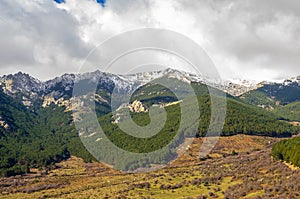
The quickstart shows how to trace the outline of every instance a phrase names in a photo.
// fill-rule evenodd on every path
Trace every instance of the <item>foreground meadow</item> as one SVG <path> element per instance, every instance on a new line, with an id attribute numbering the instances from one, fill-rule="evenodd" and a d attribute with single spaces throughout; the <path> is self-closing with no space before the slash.
<path id="1" fill-rule="evenodd" d="M 31 174 L 24 176 L 19 176 L 0 179 L 0 198 L 75 198 L 204 198 L 226 198 L 230 199 L 235 198 L 300 198 L 300 170 L 290 165 L 283 162 L 274 161 L 270 155 L 272 145 L 280 139 L 274 138 L 240 135 L 228 137 L 221 137 L 211 154 L 205 158 L 200 160 L 198 154 L 202 139 L 195 139 L 189 150 L 188 150 L 178 159 L 169 166 L 161 170 L 149 173 L 132 174 L 119 172 L 109 168 L 99 163 L 84 163 L 82 159 L 73 157 L 66 161 L 56 164 L 56 168 L 50 171 L 42 171 L 32 170 Z"/>

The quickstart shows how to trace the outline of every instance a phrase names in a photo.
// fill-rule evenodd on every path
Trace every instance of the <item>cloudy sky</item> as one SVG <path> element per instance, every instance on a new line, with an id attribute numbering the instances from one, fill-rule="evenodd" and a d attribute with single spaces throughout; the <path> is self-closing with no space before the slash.
<path id="1" fill-rule="evenodd" d="M 1 0 L 0 5 L 0 75 L 22 71 L 44 80 L 65 73 L 77 72 L 91 50 L 100 43 L 113 36 L 131 30 L 148 27 L 168 29 L 182 34 L 197 42 L 214 62 L 222 78 L 226 79 L 235 78 L 262 80 L 277 80 L 293 76 L 300 75 L 300 2 L 296 0 L 165 0 L 106 0 L 58 0 L 54 1 L 44 0 L 31 0 L 26 1 L 14 0 Z"/>

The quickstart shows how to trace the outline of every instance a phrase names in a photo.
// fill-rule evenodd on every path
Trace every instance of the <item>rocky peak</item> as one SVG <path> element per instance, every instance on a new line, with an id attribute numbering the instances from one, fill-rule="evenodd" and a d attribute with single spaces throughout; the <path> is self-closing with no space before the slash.
<path id="1" fill-rule="evenodd" d="M 4 92 L 7 94 L 14 94 L 18 92 L 29 94 L 29 95 L 33 93 L 37 93 L 43 90 L 44 88 L 44 83 L 37 79 L 32 77 L 28 74 L 20 72 L 19 72 L 15 74 L 5 75 L 0 78 L 0 83 L 2 87 Z"/>

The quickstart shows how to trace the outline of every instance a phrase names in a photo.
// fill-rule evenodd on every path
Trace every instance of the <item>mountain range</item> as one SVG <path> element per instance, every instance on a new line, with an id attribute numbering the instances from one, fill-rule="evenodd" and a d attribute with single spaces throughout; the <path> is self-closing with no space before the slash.
<path id="1" fill-rule="evenodd" d="M 75 80 L 79 81 L 82 80 L 87 79 L 92 81 L 98 79 L 101 81 L 97 83 L 111 90 L 111 87 L 116 87 L 125 91 L 131 90 L 135 86 L 141 86 L 154 79 L 165 76 L 176 78 L 182 81 L 191 82 L 200 82 L 222 90 L 230 95 L 239 97 L 252 104 L 269 106 L 279 104 L 284 105 L 296 101 L 300 99 L 299 89 L 300 81 L 300 76 L 282 81 L 282 83 L 264 82 L 257 83 L 253 81 L 242 80 L 236 81 L 225 80 L 223 81 L 215 81 L 204 76 L 195 75 L 190 73 L 176 70 L 168 68 L 168 69 L 160 71 L 147 72 L 125 75 L 118 75 L 97 71 L 81 74 L 66 74 L 47 81 L 41 81 L 27 74 L 20 72 L 13 74 L 5 75 L 0 78 L 0 86 L 5 94 L 14 97 L 19 97 L 23 104 L 28 107 L 33 106 L 33 102 L 47 98 L 53 98 L 57 100 L 63 97 L 68 97 L 69 99 L 72 95 L 72 90 Z"/>
<path id="2" fill-rule="evenodd" d="M 97 85 L 96 93 L 92 98 L 96 103 L 95 109 L 100 123 L 104 124 L 104 129 L 107 133 L 107 137 L 118 146 L 129 151 L 140 152 L 162 146 L 172 138 L 169 132 L 173 132 L 177 128 L 179 119 L 177 115 L 180 102 L 172 92 L 166 88 L 148 82 L 157 78 L 164 77 L 171 81 L 175 80 L 192 86 L 198 98 L 201 115 L 197 136 L 205 136 L 209 125 L 211 100 L 209 96 L 208 87 L 218 90 L 228 95 L 227 106 L 227 113 L 222 135 L 246 134 L 285 137 L 299 132 L 299 128 L 296 124 L 300 121 L 300 117 L 295 117 L 295 113 L 300 110 L 300 77 L 288 79 L 280 83 L 263 82 L 257 83 L 246 81 L 235 82 L 227 81 L 216 81 L 207 77 L 194 75 L 189 73 L 171 69 L 125 75 L 118 75 L 97 71 L 81 74 L 66 74 L 47 81 L 42 81 L 21 72 L 15 74 L 5 75 L 0 78 L 0 175 L 7 176 L 27 172 L 29 167 L 50 167 L 55 163 L 74 155 L 81 157 L 86 161 L 91 161 L 95 160 L 84 147 L 74 126 L 73 118 L 77 117 L 71 110 L 77 109 L 72 102 L 74 84 L 79 81 L 85 81 L 89 85 Z M 117 126 L 118 120 L 112 120 L 112 116 L 110 103 L 112 91 L 116 89 L 122 93 L 129 93 L 138 88 L 132 95 L 131 104 L 119 107 L 138 111 L 131 111 L 134 121 L 143 126 L 149 124 L 149 117 L 146 111 L 153 105 L 159 105 L 166 108 L 169 115 L 169 123 L 160 134 L 162 137 L 153 138 L 150 145 L 145 141 L 141 146 L 141 140 L 126 136 Z M 143 162 L 133 162 L 129 158 L 127 163 L 118 167 L 122 170 L 134 170 L 140 165 L 151 164 Z M 90 142 L 97 142 L 101 138 L 96 138 L 92 135 L 86 135 Z M 177 156 L 172 152 L 167 152 L 165 156 Z M 184 133 L 189 134 L 190 129 L 186 128 Z M 118 164 L 111 160 L 112 165 Z"/>

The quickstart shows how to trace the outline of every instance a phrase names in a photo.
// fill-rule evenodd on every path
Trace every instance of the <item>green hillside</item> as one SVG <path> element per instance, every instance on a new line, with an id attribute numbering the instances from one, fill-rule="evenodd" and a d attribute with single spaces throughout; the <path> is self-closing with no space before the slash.
<path id="1" fill-rule="evenodd" d="M 53 105 L 46 108 L 40 108 L 34 111 L 26 108 L 22 104 L 10 97 L 0 92 L 0 109 L 1 117 L 10 125 L 10 129 L 0 128 L 0 173 L 3 177 L 27 172 L 29 167 L 45 168 L 50 167 L 55 163 L 68 158 L 72 155 L 84 158 L 85 161 L 90 161 L 94 159 L 85 148 L 80 139 L 72 121 L 71 112 L 65 112 L 64 108 Z M 193 133 L 191 131 L 192 127 L 199 126 L 197 132 L 197 136 L 205 136 L 209 125 L 211 113 L 210 109 L 211 103 L 207 87 L 201 83 L 193 84 L 192 85 L 198 97 L 200 112 L 200 121 L 195 121 L 195 118 L 184 118 L 188 121 L 192 121 L 192 125 L 182 127 L 182 129 L 178 129 L 181 120 L 180 115 L 181 110 L 179 104 L 166 107 L 167 113 L 167 121 L 163 129 L 157 135 L 150 138 L 141 139 L 130 136 L 121 131 L 116 124 L 112 123 L 112 114 L 107 112 L 111 109 L 106 104 L 96 103 L 96 108 L 101 126 L 104 130 L 108 139 L 119 147 L 129 151 L 138 153 L 151 151 L 167 145 L 171 140 L 175 140 L 174 145 L 182 143 L 182 137 L 176 137 L 174 133 L 180 130 L 186 137 L 192 137 Z M 246 104 L 241 101 L 229 96 L 227 103 L 227 114 L 222 135 L 225 136 L 239 134 L 260 135 L 281 137 L 290 136 L 300 130 L 296 127 L 292 126 L 286 122 L 277 120 L 277 115 L 255 106 Z M 154 104 L 177 101 L 177 98 L 169 90 L 157 85 L 148 85 L 141 88 L 133 95 L 132 100 L 139 99 L 148 107 Z M 143 126 L 149 124 L 150 120 L 148 113 L 131 113 L 134 121 Z M 133 169 L 140 165 L 147 165 L 147 162 L 135 162 L 132 165 L 132 161 L 129 157 L 127 164 L 121 165 L 119 169 Z M 156 163 L 167 157 L 173 157 L 176 155 L 175 151 L 166 149 L 161 155 L 161 157 L 155 157 Z M 189 96 L 186 96 L 187 104 L 184 109 L 189 113 L 193 113 L 194 109 L 188 104 Z M 88 140 L 96 145 L 95 139 Z M 156 115 L 154 119 L 159 119 L 160 114 Z M 107 160 L 113 164 L 115 160 Z M 109 93 L 105 96 L 108 100 Z M 220 111 L 225 107 L 219 107 Z M 174 90 L 177 84 L 174 84 Z"/>
<path id="2" fill-rule="evenodd" d="M 275 114 L 289 120 L 294 121 L 300 121 L 300 101 L 292 103 L 291 103 L 287 105 L 280 107 L 276 108 L 274 111 Z"/>
<path id="3" fill-rule="evenodd" d="M 226 121 L 223 130 L 224 135 L 230 135 L 237 134 L 241 133 L 251 135 L 258 135 L 271 136 L 282 137 L 289 136 L 293 133 L 296 133 L 300 130 L 296 127 L 294 127 L 286 122 L 277 120 L 277 116 L 270 112 L 256 106 L 248 105 L 234 99 L 228 99 Z"/>
<path id="4" fill-rule="evenodd" d="M 50 166 L 54 163 L 70 157 L 70 155 L 74 155 L 85 158 L 86 161 L 92 160 L 93 158 L 86 150 L 80 140 L 75 129 L 71 124 L 72 120 L 70 113 L 65 113 L 63 108 L 54 106 L 42 109 L 35 113 L 32 112 L 16 101 L 12 98 L 0 92 L 0 104 L 1 116 L 11 127 L 8 129 L 1 128 L 0 145 L 0 176 L 7 176 L 25 173 L 27 172 L 29 167 L 45 168 Z"/>
<path id="5" fill-rule="evenodd" d="M 274 98 L 272 98 L 265 93 L 257 90 L 253 90 L 246 93 L 239 97 L 243 100 L 243 101 L 249 104 L 260 106 L 263 106 L 267 108 L 270 107 L 274 107 L 276 106 L 276 102 Z"/>
<path id="6" fill-rule="evenodd" d="M 0 137 L 4 135 L 6 133 L 4 132 L 10 133 L 18 130 L 19 129 L 28 130 L 33 124 L 33 120 L 32 120 L 34 116 L 30 113 L 30 111 L 26 109 L 23 105 L 13 98 L 6 95 L 1 91 L 0 92 L 0 111 L 1 121 L 4 121 L 8 124 L 9 128 L 7 129 L 3 128 L 5 127 L 0 127 Z"/>
<path id="7" fill-rule="evenodd" d="M 229 96 L 227 100 L 227 111 L 225 123 L 221 136 L 227 136 L 239 134 L 255 135 L 279 137 L 288 137 L 299 131 L 299 128 L 295 127 L 284 121 L 277 120 L 277 116 L 267 110 L 251 105 L 246 104 Z M 127 151 L 138 153 L 142 153 L 151 152 L 166 146 L 171 140 L 175 140 L 175 144 L 179 144 L 183 141 L 175 135 L 179 130 L 181 110 L 179 104 L 166 107 L 167 114 L 167 121 L 163 129 L 157 134 L 150 138 L 137 138 L 129 135 L 122 131 L 114 121 L 111 113 L 99 118 L 99 122 L 109 140 L 119 147 Z M 114 165 L 123 170 L 134 169 L 141 166 L 145 166 L 149 163 L 159 163 L 167 157 L 172 157 L 176 156 L 173 146 L 164 152 L 161 157 L 146 157 L 149 159 L 142 161 L 133 159 L 125 154 L 123 154 L 124 160 L 121 165 L 115 160 L 104 154 L 111 152 L 113 148 L 103 148 L 95 143 L 96 138 L 87 138 L 90 146 L 95 145 L 100 152 L 98 157 L 108 163 Z M 204 94 L 198 97 L 199 108 L 201 115 L 199 121 L 190 126 L 198 125 L 196 136 L 205 136 L 210 123 L 211 111 L 211 101 L 206 92 L 200 92 Z M 176 98 L 164 89 L 164 98 L 159 98 L 155 97 L 152 90 L 153 98 L 146 97 L 144 101 L 140 94 L 133 95 L 143 102 L 148 106 L 157 103 L 169 102 L 169 99 Z M 145 126 L 151 122 L 148 113 L 131 113 L 132 118 L 138 125 Z M 186 126 L 182 128 L 184 137 L 192 137 L 191 128 Z M 192 106 L 188 106 L 183 109 L 191 114 L 194 111 Z M 137 93 L 146 93 L 150 92 L 150 88 L 146 86 L 144 92 L 142 88 Z M 204 85 L 196 85 L 198 89 L 204 91 Z M 158 120 L 161 115 L 155 115 L 151 120 Z M 155 92 L 159 92 L 159 86 L 154 86 Z M 121 119 L 126 125 L 126 118 Z M 191 121 L 194 118 L 186 118 Z M 224 107 L 219 107 L 220 111 Z M 219 105 L 215 104 L 218 108 Z"/>
<path id="8" fill-rule="evenodd" d="M 276 83 L 266 84 L 256 90 L 250 91 L 240 96 L 240 98 L 244 100 L 247 103 L 257 105 L 263 105 L 267 108 L 269 107 L 273 107 L 273 108 L 280 105 L 286 105 L 290 103 L 300 101 L 300 88 L 298 83 L 296 82 L 289 82 L 288 84 Z"/>
<path id="9" fill-rule="evenodd" d="M 280 116 L 277 114 L 247 103 L 244 103 L 244 101 L 234 97 L 227 95 L 227 115 L 223 130 L 223 135 L 231 135 L 240 133 L 254 135 L 279 136 L 289 136 L 292 132 L 296 132 L 297 130 L 285 121 L 279 121 L 276 119 Z M 150 86 L 146 85 L 135 92 L 133 96 L 131 101 L 137 100 L 141 101 L 149 107 L 151 105 L 157 103 L 161 103 L 165 102 L 176 101 L 176 97 L 173 93 L 159 85 L 154 85 Z M 199 131 L 202 136 L 207 130 L 210 119 L 210 108 L 211 104 L 208 87 L 206 85 L 199 83 L 192 83 L 193 88 L 198 97 L 199 104 L 201 115 L 201 123 L 200 121 Z M 163 93 L 162 97 L 159 98 L 155 97 L 155 93 Z M 146 98 L 143 98 L 143 95 L 140 94 L 143 93 Z M 214 88 L 209 88 L 212 90 Z"/>
<path id="10" fill-rule="evenodd" d="M 289 163 L 291 163 L 295 166 L 300 167 L 300 149 L 299 151 L 300 145 L 300 137 L 290 139 L 281 141 L 277 143 L 273 146 L 272 152 L 272 156 L 277 160 L 283 160 Z"/>

